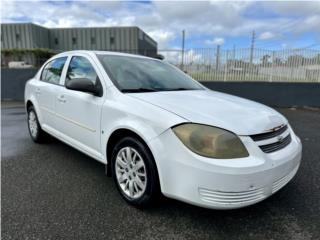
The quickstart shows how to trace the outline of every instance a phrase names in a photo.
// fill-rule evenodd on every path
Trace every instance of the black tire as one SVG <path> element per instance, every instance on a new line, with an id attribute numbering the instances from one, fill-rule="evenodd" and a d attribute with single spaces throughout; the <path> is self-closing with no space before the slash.
<path id="1" fill-rule="evenodd" d="M 139 139 L 134 137 L 128 136 L 120 140 L 115 146 L 112 153 L 111 162 L 111 166 L 112 176 L 114 180 L 118 190 L 125 201 L 132 205 L 137 206 L 135 207 L 143 208 L 147 207 L 156 203 L 160 196 L 160 187 L 158 174 L 156 165 L 153 157 L 148 147 Z M 144 163 L 147 177 L 146 186 L 144 193 L 138 198 L 132 198 L 125 194 L 121 188 L 116 175 L 116 158 L 120 150 L 125 147 L 130 147 L 137 151 L 142 158 Z"/>
<path id="2" fill-rule="evenodd" d="M 45 142 L 47 136 L 45 132 L 42 129 L 39 122 L 38 117 L 35 110 L 33 106 L 30 106 L 27 111 L 28 115 L 28 128 L 30 136 L 33 141 L 37 143 L 41 143 Z M 32 133 L 32 131 L 30 125 L 30 117 L 33 116 L 35 117 L 35 125 L 37 129 L 36 133 Z"/>

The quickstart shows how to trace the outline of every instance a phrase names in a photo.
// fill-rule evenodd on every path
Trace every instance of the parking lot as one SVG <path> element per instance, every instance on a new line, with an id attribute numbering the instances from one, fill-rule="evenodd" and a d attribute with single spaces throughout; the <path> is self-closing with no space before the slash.
<path id="1" fill-rule="evenodd" d="M 2 239 L 225 239 L 320 239 L 320 111 L 307 109 L 277 109 L 288 118 L 292 126 L 303 142 L 303 157 L 301 166 L 296 176 L 288 185 L 273 196 L 262 202 L 253 206 L 237 210 L 221 211 L 203 209 L 173 200 L 163 198 L 158 205 L 146 210 L 140 210 L 126 204 L 119 195 L 111 178 L 105 177 L 103 165 L 57 140 L 53 139 L 42 145 L 33 143 L 28 134 L 25 111 L 22 106 L 6 104 L 2 105 L 1 166 Z"/>

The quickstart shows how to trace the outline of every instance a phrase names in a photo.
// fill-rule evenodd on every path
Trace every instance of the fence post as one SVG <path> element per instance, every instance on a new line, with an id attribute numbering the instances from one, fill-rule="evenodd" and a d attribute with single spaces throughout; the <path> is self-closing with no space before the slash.
<path id="1" fill-rule="evenodd" d="M 269 82 L 272 82 L 273 80 L 273 73 L 274 69 L 275 57 L 275 51 L 272 51 L 272 58 L 271 69 L 269 75 Z"/>
<path id="2" fill-rule="evenodd" d="M 217 45 L 216 56 L 216 71 L 220 70 L 219 69 L 220 55 L 220 45 Z"/>
<path id="3" fill-rule="evenodd" d="M 227 75 L 227 70 L 228 60 L 228 56 L 229 50 L 226 50 L 226 58 L 225 62 L 224 75 L 224 81 L 228 80 L 226 79 Z"/>

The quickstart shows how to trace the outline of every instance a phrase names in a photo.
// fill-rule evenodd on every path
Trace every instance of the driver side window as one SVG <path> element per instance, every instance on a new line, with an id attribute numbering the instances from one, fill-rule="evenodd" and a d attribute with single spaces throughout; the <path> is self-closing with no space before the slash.
<path id="1" fill-rule="evenodd" d="M 66 76 L 65 85 L 68 81 L 73 80 L 86 78 L 93 82 L 94 85 L 99 84 L 97 81 L 99 81 L 97 74 L 93 67 L 87 58 L 80 56 L 75 56 L 71 59 Z"/>

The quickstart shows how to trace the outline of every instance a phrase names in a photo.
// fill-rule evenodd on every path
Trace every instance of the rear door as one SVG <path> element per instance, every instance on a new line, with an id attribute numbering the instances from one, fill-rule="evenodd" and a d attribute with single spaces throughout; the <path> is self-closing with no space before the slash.
<path id="1" fill-rule="evenodd" d="M 100 122 L 101 118 L 102 107 L 104 100 L 105 90 L 101 98 L 90 93 L 72 90 L 63 87 L 63 91 L 59 91 L 56 101 L 56 114 L 57 118 L 56 127 L 59 132 L 64 135 L 64 139 L 84 151 L 96 158 L 101 158 L 100 138 L 101 130 L 101 126 Z M 68 66 L 65 79 L 65 85 L 71 78 L 74 82 L 76 79 L 85 78 L 90 79 L 95 84 L 101 84 L 102 77 L 94 63 L 89 56 L 82 55 L 72 56 L 72 57 Z"/>
<path id="2" fill-rule="evenodd" d="M 40 76 L 40 81 L 37 82 L 35 89 L 36 96 L 40 109 L 42 117 L 41 122 L 43 128 L 55 128 L 55 118 L 56 96 L 59 91 L 63 90 L 63 86 L 61 85 L 61 81 L 62 71 L 66 62 L 67 57 L 61 57 L 52 60 L 45 65 Z"/>

